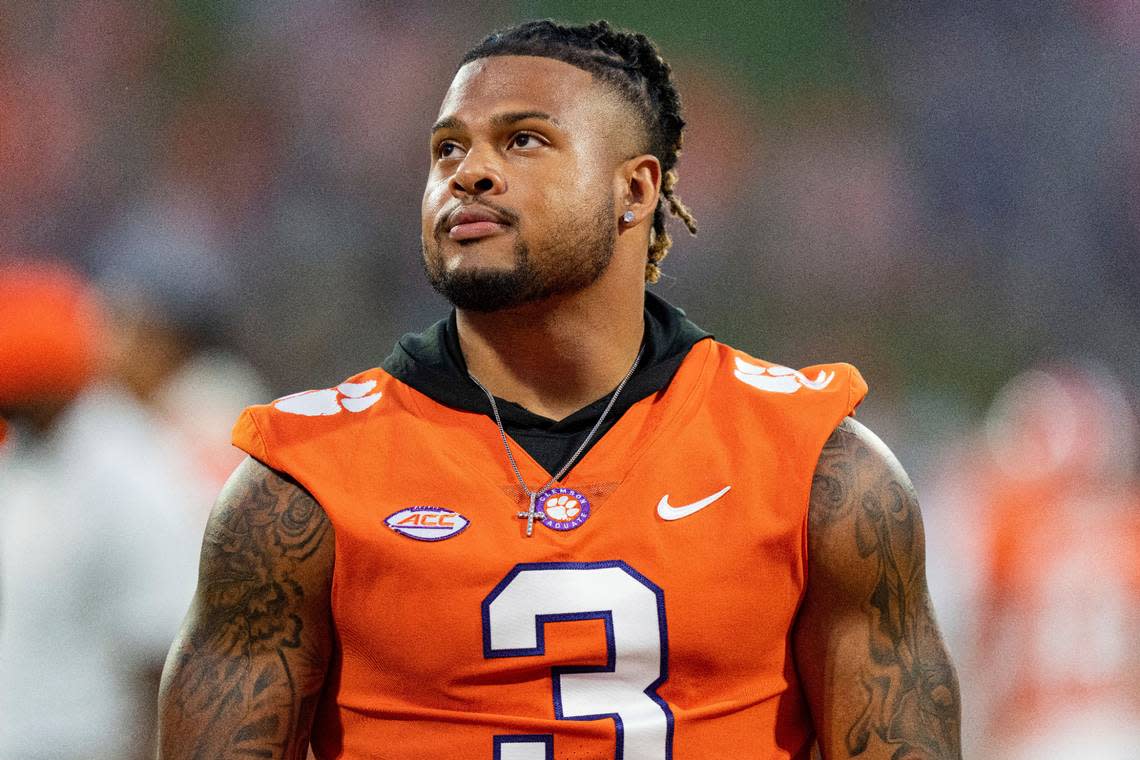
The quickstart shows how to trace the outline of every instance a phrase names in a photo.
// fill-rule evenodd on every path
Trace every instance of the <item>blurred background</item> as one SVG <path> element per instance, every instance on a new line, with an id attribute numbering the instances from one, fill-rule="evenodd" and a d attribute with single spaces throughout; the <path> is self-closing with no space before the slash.
<path id="1" fill-rule="evenodd" d="M 242 406 L 305 388 L 325 387 L 382 360 L 401 333 L 424 328 L 448 309 L 425 283 L 419 263 L 419 203 L 428 164 L 427 131 L 460 56 L 489 30 L 527 18 L 606 19 L 653 36 L 674 68 L 689 119 L 677 190 L 701 224 L 695 239 L 678 227 L 658 292 L 726 342 L 786 365 L 845 359 L 859 366 L 873 389 L 860 416 L 888 442 L 911 473 L 925 504 L 932 589 L 962 680 L 968 757 L 1140 758 L 1140 530 L 1135 379 L 1140 368 L 1140 11 L 1136 0 L 739 3 L 506 2 L 487 4 L 227 0 L 7 0 L 0 11 L 0 268 L 0 407 L 11 426 L 0 459 L 0 758 L 91 756 L 107 726 L 136 749 L 143 744 L 155 674 L 190 593 L 199 534 L 214 493 L 238 457 L 228 446 L 228 427 Z M 44 724 L 52 677 L 27 664 L 47 657 L 82 719 Z M 136 600 L 128 628 L 107 610 L 125 596 Z M 79 513 L 108 541 L 69 535 Z M 145 461 L 152 478 L 124 478 L 127 461 Z M 68 658 L 101 663 L 79 680 Z M 130 757 L 121 746 L 98 757 Z"/>

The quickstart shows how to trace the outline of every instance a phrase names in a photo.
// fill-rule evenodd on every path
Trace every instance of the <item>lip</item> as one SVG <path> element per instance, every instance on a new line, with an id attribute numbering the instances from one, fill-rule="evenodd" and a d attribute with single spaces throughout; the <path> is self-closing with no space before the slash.
<path id="1" fill-rule="evenodd" d="M 503 231 L 509 226 L 509 222 L 500 214 L 485 206 L 477 205 L 459 206 L 447 216 L 444 226 L 450 239 L 457 240 L 472 240 L 496 234 Z"/>

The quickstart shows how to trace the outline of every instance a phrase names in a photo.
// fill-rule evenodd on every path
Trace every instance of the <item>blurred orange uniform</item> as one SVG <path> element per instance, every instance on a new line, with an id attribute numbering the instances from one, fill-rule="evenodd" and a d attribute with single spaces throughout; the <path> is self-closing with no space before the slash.
<path id="1" fill-rule="evenodd" d="M 1044 757 L 1092 757 L 1110 759 L 1140 757 L 1140 595 L 1140 491 L 1132 475 L 1136 452 L 1136 426 L 1126 398 L 1114 377 L 1069 366 L 1027 372 L 1008 383 L 988 416 L 984 446 L 975 446 L 973 461 L 958 468 L 956 490 L 977 516 L 963 547 L 976 554 L 976 589 L 972 589 L 974 623 L 964 638 L 964 683 L 970 684 L 964 704 L 974 703 L 977 720 L 976 751 L 1001 760 Z"/>
<path id="2" fill-rule="evenodd" d="M 995 690 L 996 700 L 989 705 L 996 735 L 1014 736 L 1040 733 L 1045 725 L 1107 705 L 1117 705 L 1134 715 L 1140 715 L 1140 656 L 1136 649 L 1140 620 L 1140 493 L 1120 490 L 1097 493 L 1053 493 L 1034 499 L 1031 492 L 999 487 L 993 494 L 991 552 L 979 614 L 979 652 L 994 676 L 1000 677 L 1006 688 Z"/>
<path id="3" fill-rule="evenodd" d="M 790 651 L 790 630 L 805 587 L 806 513 L 814 468 L 825 440 L 862 399 L 867 386 L 850 365 L 820 365 L 802 373 L 760 362 L 710 339 L 695 344 L 668 388 L 633 405 L 559 484 L 588 499 L 588 508 L 571 497 L 571 517 L 588 511 L 588 519 L 569 531 L 537 526 L 529 539 L 517 514 L 525 506 L 493 419 L 441 405 L 375 368 L 333 389 L 301 393 L 246 411 L 235 428 L 235 443 L 258 460 L 293 477 L 315 496 L 334 525 L 336 555 L 331 605 L 338 644 L 313 733 L 313 747 L 320 758 L 623 758 L 627 759 L 808 758 L 812 729 Z M 517 447 L 523 478 L 541 483 L 549 476 Z M 546 509 L 568 518 L 554 496 Z"/>

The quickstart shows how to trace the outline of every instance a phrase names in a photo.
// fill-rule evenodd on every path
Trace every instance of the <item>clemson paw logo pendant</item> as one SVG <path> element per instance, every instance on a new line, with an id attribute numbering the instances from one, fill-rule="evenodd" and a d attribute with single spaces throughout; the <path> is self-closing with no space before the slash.
<path id="1" fill-rule="evenodd" d="M 539 495 L 535 502 L 538 509 L 544 516 L 541 523 L 552 530 L 561 531 L 566 531 L 574 529 L 582 525 L 590 517 L 590 504 L 585 495 L 572 489 L 559 487 L 546 490 Z"/>

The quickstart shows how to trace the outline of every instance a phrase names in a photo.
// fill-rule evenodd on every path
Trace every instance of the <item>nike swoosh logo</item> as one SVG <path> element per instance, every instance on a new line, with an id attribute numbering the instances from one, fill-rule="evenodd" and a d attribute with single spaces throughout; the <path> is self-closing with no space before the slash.
<path id="1" fill-rule="evenodd" d="M 657 506 L 657 513 L 663 519 L 668 521 L 677 520 L 691 515 L 708 506 L 718 500 L 730 490 L 731 486 L 725 486 L 723 489 L 705 498 L 687 505 L 676 507 L 671 506 L 668 501 L 668 495 L 663 496 Z"/>

